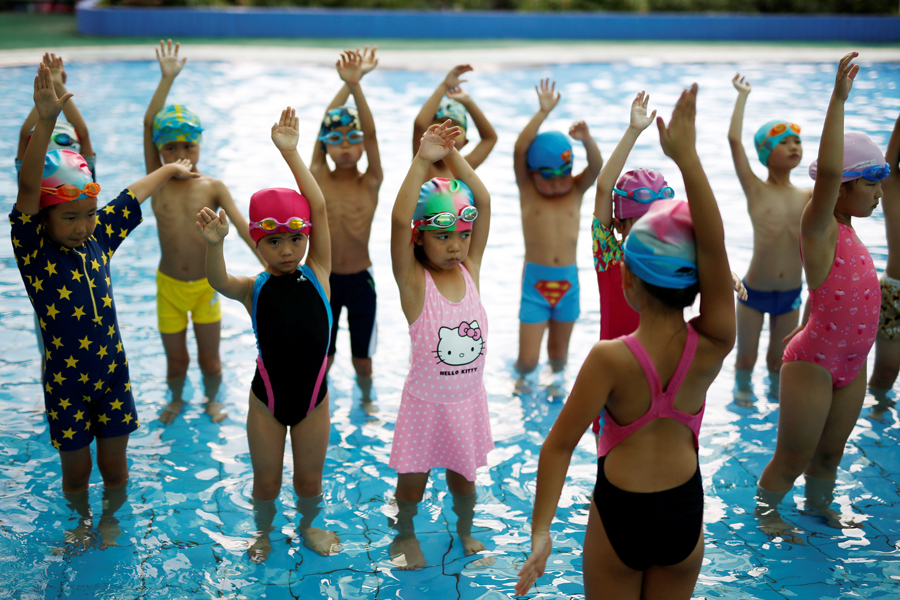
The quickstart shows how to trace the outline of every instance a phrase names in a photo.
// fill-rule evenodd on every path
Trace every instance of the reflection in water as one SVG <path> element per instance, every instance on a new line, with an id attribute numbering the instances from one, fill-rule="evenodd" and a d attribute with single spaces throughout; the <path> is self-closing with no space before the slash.
<path id="1" fill-rule="evenodd" d="M 418 570 L 424 568 L 427 564 L 426 559 L 421 549 L 420 543 L 415 534 L 414 518 L 418 513 L 418 503 L 405 501 L 396 497 L 394 501 L 396 506 L 396 515 L 388 517 L 389 526 L 398 532 L 390 546 L 389 553 L 392 564 L 401 570 Z"/>
<path id="2" fill-rule="evenodd" d="M 251 561 L 256 564 L 264 562 L 268 557 L 272 549 L 270 538 L 270 533 L 274 529 L 273 522 L 277 512 L 276 504 L 276 500 L 262 500 L 251 497 L 251 503 L 253 507 L 253 514 L 256 528 L 255 537 L 248 546 L 248 554 Z"/>
<path id="3" fill-rule="evenodd" d="M 118 546 L 118 540 L 123 535 L 119 525 L 120 521 L 115 515 L 128 499 L 127 486 L 127 482 L 121 486 L 112 487 L 104 486 L 102 501 L 102 510 L 100 520 L 98 524 L 98 530 L 100 534 L 100 548 L 103 549 L 113 546 Z"/>
<path id="4" fill-rule="evenodd" d="M 297 528 L 304 539 L 305 546 L 323 556 L 331 556 L 338 553 L 342 550 L 340 539 L 336 533 L 312 525 L 315 519 L 320 514 L 323 495 L 310 498 L 297 497 L 297 511 L 301 518 Z"/>
<path id="5" fill-rule="evenodd" d="M 67 506 L 74 514 L 68 519 L 77 521 L 76 525 L 70 529 L 65 530 L 65 544 L 72 546 L 74 550 L 86 550 L 92 545 L 93 541 L 90 531 L 92 524 L 92 517 L 89 502 L 89 489 L 78 492 L 65 492 L 64 496 L 66 500 Z"/>

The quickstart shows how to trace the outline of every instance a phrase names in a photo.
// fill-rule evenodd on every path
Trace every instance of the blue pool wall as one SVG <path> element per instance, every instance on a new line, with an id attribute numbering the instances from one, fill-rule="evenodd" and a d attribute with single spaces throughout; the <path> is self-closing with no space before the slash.
<path id="1" fill-rule="evenodd" d="M 97 6 L 94 0 L 79 3 L 77 11 L 77 31 L 85 35 L 119 37 L 302 38 L 510 39 L 741 41 L 772 42 L 854 42 L 870 44 L 900 43 L 900 16 L 716 14 L 645 14 L 604 12 L 542 13 L 486 11 L 425 11 L 297 8 L 142 8 Z"/>

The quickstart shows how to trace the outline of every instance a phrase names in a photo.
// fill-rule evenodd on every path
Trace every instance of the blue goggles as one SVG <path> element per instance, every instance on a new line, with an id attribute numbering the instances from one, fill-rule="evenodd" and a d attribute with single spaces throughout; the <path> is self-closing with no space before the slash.
<path id="1" fill-rule="evenodd" d="M 318 137 L 317 140 L 333 145 L 338 145 L 342 143 L 345 137 L 345 133 L 338 131 L 332 131 L 327 134 Z M 362 142 L 364 138 L 364 133 L 359 130 L 352 130 L 346 133 L 346 138 L 350 143 L 355 144 Z"/>
<path id="2" fill-rule="evenodd" d="M 673 199 L 675 194 L 674 189 L 667 186 L 657 192 L 649 188 L 638 188 L 626 192 L 620 189 L 614 188 L 614 194 L 631 199 L 641 203 L 649 203 L 661 199 Z"/>
<path id="3" fill-rule="evenodd" d="M 861 177 L 871 181 L 880 181 L 886 178 L 890 175 L 890 166 L 888 164 L 867 167 L 861 171 L 851 171 L 843 172 L 843 177 Z"/>
<path id="4" fill-rule="evenodd" d="M 573 163 L 569 162 L 558 169 L 554 169 L 549 167 L 541 167 L 534 170 L 538 173 L 545 179 L 550 179 L 556 177 L 568 175 L 572 172 Z"/>
<path id="5" fill-rule="evenodd" d="M 57 145 L 62 146 L 70 146 L 78 141 L 67 133 L 56 133 L 51 136 L 52 141 L 54 141 Z"/>

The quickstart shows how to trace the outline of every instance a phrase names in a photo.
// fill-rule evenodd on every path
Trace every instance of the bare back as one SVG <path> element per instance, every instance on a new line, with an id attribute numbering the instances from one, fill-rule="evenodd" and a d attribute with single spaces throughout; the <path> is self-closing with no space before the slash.
<path id="1" fill-rule="evenodd" d="M 576 248 L 579 229 L 579 220 L 583 194 L 575 184 L 564 196 L 551 198 L 541 195 L 529 180 L 519 186 L 523 231 L 525 246 L 525 260 L 531 263 L 548 266 L 566 266 L 576 263 Z"/>
<path id="2" fill-rule="evenodd" d="M 812 196 L 812 189 L 773 185 L 767 182 L 760 182 L 748 195 L 748 209 L 754 233 L 753 255 L 745 279 L 747 286 L 760 291 L 783 291 L 794 290 L 801 286 L 802 268 L 800 258 L 800 224 L 803 211 Z"/>
<path id="3" fill-rule="evenodd" d="M 362 172 L 350 177 L 325 169 L 313 169 L 312 172 L 326 200 L 326 207 L 331 238 L 332 254 L 332 274 L 354 274 L 369 268 L 371 264 L 368 247 L 372 223 L 378 199 L 378 186 L 373 184 Z"/>

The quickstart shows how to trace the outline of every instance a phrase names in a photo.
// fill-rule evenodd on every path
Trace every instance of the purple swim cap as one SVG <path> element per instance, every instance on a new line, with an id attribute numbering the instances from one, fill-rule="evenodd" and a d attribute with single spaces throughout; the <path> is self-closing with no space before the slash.
<path id="1" fill-rule="evenodd" d="M 668 185 L 662 174 L 655 170 L 642 168 L 626 172 L 619 179 L 616 184 L 616 189 L 626 193 L 639 188 L 648 188 L 657 193 Z M 613 193 L 613 215 L 620 220 L 642 216 L 649 211 L 653 201 L 644 203 Z"/>
<path id="2" fill-rule="evenodd" d="M 843 172 L 861 171 L 867 167 L 885 165 L 884 155 L 876 144 L 867 136 L 861 133 L 844 133 Z M 809 175 L 815 181 L 817 173 L 817 159 L 809 166 Z M 842 176 L 842 183 L 860 178 L 858 176 Z"/>

